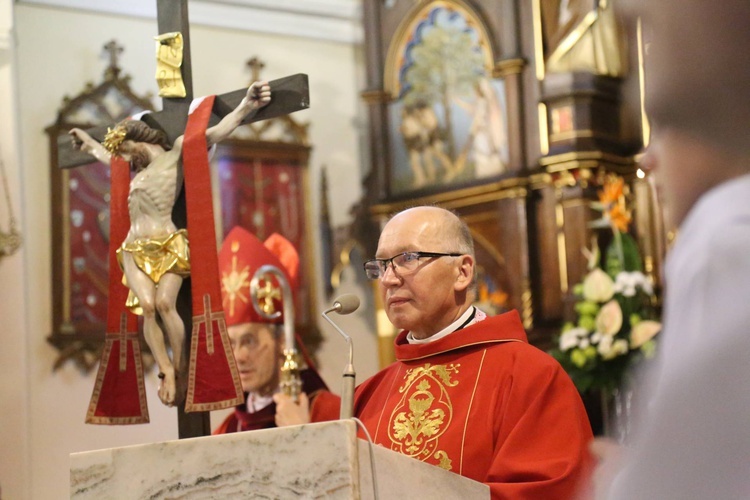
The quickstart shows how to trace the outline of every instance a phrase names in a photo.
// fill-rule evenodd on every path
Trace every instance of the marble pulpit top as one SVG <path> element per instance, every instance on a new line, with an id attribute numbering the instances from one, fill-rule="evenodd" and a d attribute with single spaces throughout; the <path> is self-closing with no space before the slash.
<path id="1" fill-rule="evenodd" d="M 95 499 L 224 499 L 247 498 L 280 499 L 374 499 L 369 443 L 356 438 L 356 422 L 347 420 L 172 441 L 70 454 L 70 498 L 78 500 Z M 373 446 L 379 499 L 408 498 L 453 499 L 458 498 L 490 498 L 487 486 L 377 446 Z"/>

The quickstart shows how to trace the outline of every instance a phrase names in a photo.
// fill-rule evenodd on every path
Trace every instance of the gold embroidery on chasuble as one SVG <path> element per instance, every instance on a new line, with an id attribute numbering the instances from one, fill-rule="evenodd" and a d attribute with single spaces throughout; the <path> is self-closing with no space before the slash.
<path id="1" fill-rule="evenodd" d="M 453 414 L 453 406 L 446 387 L 455 387 L 459 382 L 451 378 L 457 372 L 461 364 L 433 365 L 427 362 L 424 366 L 407 370 L 404 379 L 404 383 L 398 390 L 402 395 L 391 415 L 391 424 L 388 436 L 391 442 L 391 449 L 425 462 L 432 457 L 440 467 L 448 470 L 452 470 L 452 461 L 445 451 L 439 449 L 439 438 L 449 427 Z"/>

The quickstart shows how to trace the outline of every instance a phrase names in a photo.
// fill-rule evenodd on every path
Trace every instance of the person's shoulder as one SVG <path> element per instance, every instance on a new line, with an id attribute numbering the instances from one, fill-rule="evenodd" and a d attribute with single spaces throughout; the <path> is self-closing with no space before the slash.
<path id="1" fill-rule="evenodd" d="M 676 247 L 682 246 L 690 248 L 720 248 L 724 246 L 732 247 L 731 241 L 739 237 L 747 237 L 750 231 L 750 174 L 723 183 L 710 190 L 701 197 L 692 208 L 678 232 L 678 237 Z M 680 245 L 683 240 L 685 245 Z"/>
<path id="2" fill-rule="evenodd" d="M 747 253 L 750 246 L 750 203 L 745 200 L 739 203 L 728 198 L 722 208 L 715 203 L 703 206 L 702 214 L 690 220 L 678 234 L 678 238 L 673 249 L 667 259 L 668 280 L 676 280 L 682 283 L 688 283 L 697 279 L 706 274 L 714 276 L 718 274 L 737 273 L 748 267 Z"/>
<path id="3" fill-rule="evenodd" d="M 341 402 L 341 398 L 337 395 L 332 393 L 327 390 L 320 390 L 311 395 L 310 412 L 311 422 L 319 422 L 335 420 L 339 418 Z"/>
<path id="4" fill-rule="evenodd" d="M 550 355 L 541 349 L 526 342 L 516 341 L 506 341 L 486 345 L 488 360 L 493 361 L 496 365 L 501 362 L 506 365 L 511 364 L 521 369 L 557 370 L 560 366 L 558 362 Z"/>
<path id="5" fill-rule="evenodd" d="M 750 245 L 750 198 L 750 174 L 719 185 L 705 194 L 694 206 L 678 231 L 676 241 L 672 249 L 668 252 L 666 263 L 667 282 L 679 289 L 690 288 L 692 284 L 704 279 L 707 274 L 722 273 L 733 269 L 735 273 L 743 266 L 735 267 L 745 261 L 745 255 Z"/>
<path id="6" fill-rule="evenodd" d="M 516 342 L 505 342 L 491 345 L 487 347 L 482 370 L 485 376 L 492 380 L 506 380 L 518 387 L 526 387 L 533 391 L 552 386 L 563 387 L 572 394 L 575 390 L 572 381 L 559 362 L 546 352 L 528 343 Z"/>

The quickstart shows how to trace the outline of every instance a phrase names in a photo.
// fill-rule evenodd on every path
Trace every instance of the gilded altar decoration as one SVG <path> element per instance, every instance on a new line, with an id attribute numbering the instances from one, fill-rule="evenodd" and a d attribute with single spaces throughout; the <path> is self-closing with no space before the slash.
<path id="1" fill-rule="evenodd" d="M 444 469 L 451 470 L 452 461 L 445 451 L 438 449 L 440 436 L 447 430 L 453 416 L 453 406 L 446 388 L 458 385 L 458 381 L 452 380 L 452 375 L 458 372 L 459 364 L 433 365 L 427 363 L 423 367 L 407 370 L 404 383 L 399 389 L 402 396 L 392 413 L 391 421 L 392 425 L 389 434 L 393 450 L 423 461 L 431 460 Z"/>
<path id="2" fill-rule="evenodd" d="M 564 324 L 558 339 L 558 346 L 550 352 L 567 371 L 581 393 L 596 388 L 610 394 L 621 387 L 628 368 L 644 358 L 652 357 L 655 351 L 655 337 L 661 329 L 654 306 L 655 292 L 651 280 L 643 273 L 640 255 L 636 242 L 628 232 L 631 215 L 626 205 L 624 193 L 624 182 L 621 177 L 609 175 L 599 193 L 599 202 L 593 203 L 593 208 L 602 211 L 602 217 L 591 224 L 595 227 L 610 229 L 613 237 L 602 257 L 595 239 L 591 249 L 586 249 L 589 271 L 581 283 L 575 286 L 577 321 Z"/>
<path id="3" fill-rule="evenodd" d="M 564 73 L 580 71 L 601 75 L 616 77 L 624 76 L 626 69 L 623 45 L 620 32 L 613 5 L 614 0 L 599 0 L 595 2 L 595 7 L 591 10 L 591 2 L 578 0 L 560 1 L 542 0 L 542 15 L 548 49 L 546 64 L 548 73 Z"/>
<path id="4" fill-rule="evenodd" d="M 171 98 L 183 98 L 187 95 L 185 86 L 182 78 L 181 67 L 183 60 L 183 38 L 181 33 L 177 32 L 163 34 L 155 37 L 156 43 L 156 57 L 157 61 L 156 78 L 159 89 L 159 96 Z"/>

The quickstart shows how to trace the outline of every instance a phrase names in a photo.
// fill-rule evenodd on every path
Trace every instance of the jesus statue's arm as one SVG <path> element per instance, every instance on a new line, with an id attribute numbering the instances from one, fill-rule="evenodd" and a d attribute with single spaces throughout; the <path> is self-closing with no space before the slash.
<path id="1" fill-rule="evenodd" d="M 207 143 L 209 147 L 226 139 L 241 123 L 246 117 L 269 103 L 271 99 L 271 90 L 268 82 L 262 81 L 258 81 L 253 83 L 248 89 L 246 94 L 240 103 L 233 111 L 228 114 L 216 125 L 207 129 L 206 133 Z"/>
<path id="2" fill-rule="evenodd" d="M 75 148 L 94 157 L 99 161 L 106 164 L 110 163 L 111 156 L 108 150 L 100 143 L 83 130 L 78 128 L 74 128 L 69 131 Z"/>

